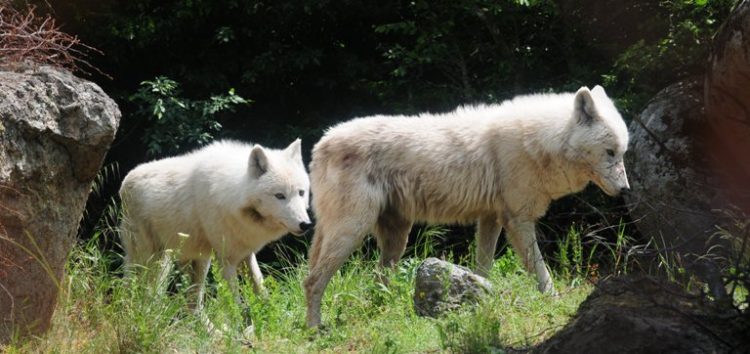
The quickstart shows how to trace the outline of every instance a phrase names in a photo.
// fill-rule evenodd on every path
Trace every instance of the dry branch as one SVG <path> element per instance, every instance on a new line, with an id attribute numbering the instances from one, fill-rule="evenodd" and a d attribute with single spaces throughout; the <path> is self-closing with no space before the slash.
<path id="1" fill-rule="evenodd" d="M 87 53 L 92 51 L 101 54 L 102 52 L 81 42 L 79 38 L 61 31 L 54 18 L 49 14 L 42 16 L 36 14 L 34 6 L 28 6 L 25 11 L 20 11 L 13 7 L 9 1 L 0 0 L 0 64 L 7 65 L 30 63 L 38 65 L 49 65 L 87 74 L 92 70 L 103 75 L 107 76 L 86 60 Z"/>

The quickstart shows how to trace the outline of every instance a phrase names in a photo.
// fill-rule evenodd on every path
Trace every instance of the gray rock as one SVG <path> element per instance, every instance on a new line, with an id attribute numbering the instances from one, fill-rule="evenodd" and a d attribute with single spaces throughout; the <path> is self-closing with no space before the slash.
<path id="1" fill-rule="evenodd" d="M 677 259 L 708 283 L 714 296 L 722 298 L 724 290 L 719 274 L 724 261 L 736 259 L 744 233 L 736 222 L 746 220 L 750 214 L 750 117 L 750 14 L 750 1 L 744 0 L 737 5 L 714 37 L 705 80 L 695 79 L 675 84 L 658 93 L 638 119 L 631 124 L 631 147 L 627 163 L 633 191 L 626 199 L 639 230 L 645 235 L 654 239 L 670 258 Z M 718 234 L 719 227 L 735 237 L 725 237 L 728 233 Z"/>
<path id="2" fill-rule="evenodd" d="M 434 258 L 428 258 L 418 267 L 415 284 L 414 303 L 416 314 L 423 316 L 436 317 L 445 312 L 456 309 L 465 304 L 475 304 L 480 297 L 490 292 L 491 286 L 488 280 L 473 273 L 467 268 Z"/>
<path id="3" fill-rule="evenodd" d="M 638 118 L 630 124 L 630 148 L 626 160 L 632 190 L 624 196 L 637 229 L 648 239 L 653 239 L 663 254 L 672 261 L 679 260 L 690 270 L 708 282 L 715 295 L 722 296 L 722 284 L 718 274 L 718 259 L 724 254 L 719 237 L 715 237 L 717 226 L 724 223 L 721 213 L 714 212 L 721 203 L 721 191 L 712 175 L 705 151 L 705 134 L 708 124 L 703 108 L 703 88 L 700 79 L 693 79 L 671 85 L 657 94 Z M 710 251 L 717 257 L 706 256 Z"/>
<path id="4" fill-rule="evenodd" d="M 24 335 L 47 330 L 55 306 L 67 256 L 75 241 L 76 232 L 94 178 L 115 135 L 121 114 L 116 104 L 95 84 L 78 78 L 67 72 L 47 67 L 40 67 L 23 71 L 0 71 L 0 344 L 13 333 Z"/>

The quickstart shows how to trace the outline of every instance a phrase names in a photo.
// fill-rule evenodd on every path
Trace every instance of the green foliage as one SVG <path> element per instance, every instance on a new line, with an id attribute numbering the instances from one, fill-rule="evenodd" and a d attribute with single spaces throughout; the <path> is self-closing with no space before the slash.
<path id="1" fill-rule="evenodd" d="M 419 0 L 402 5 L 400 21 L 374 25 L 374 31 L 383 39 L 379 47 L 390 70 L 390 78 L 373 82 L 373 86 L 381 95 L 389 96 L 399 92 L 418 102 L 441 102 L 438 107 L 447 108 L 471 100 L 493 101 L 510 96 L 524 86 L 526 90 L 541 84 L 536 80 L 543 79 L 549 88 L 550 69 L 557 69 L 553 66 L 540 65 L 544 62 L 549 63 L 549 48 L 557 46 L 558 38 L 552 33 L 540 33 L 534 29 L 556 27 L 555 4 L 550 1 L 429 1 Z"/>
<path id="2" fill-rule="evenodd" d="M 713 1 L 701 0 L 672 0 L 659 2 L 660 8 L 668 19 L 665 33 L 661 38 L 651 41 L 641 39 L 618 55 L 614 62 L 612 72 L 603 75 L 605 85 L 619 87 L 622 91 L 619 103 L 626 113 L 637 113 L 657 91 L 678 80 L 694 75 L 698 75 L 704 72 L 708 51 L 713 35 L 736 2 L 736 0 L 717 0 Z"/>
<path id="3" fill-rule="evenodd" d="M 602 255 L 597 253 L 598 247 L 601 244 L 593 241 L 590 247 L 584 247 L 584 243 L 582 239 L 582 230 L 574 225 L 570 229 L 568 233 L 558 240 L 558 250 L 556 255 L 559 265 L 559 272 L 564 279 L 570 279 L 575 282 L 598 277 L 598 272 L 599 264 L 595 262 L 597 257 L 602 257 Z"/>
<path id="4" fill-rule="evenodd" d="M 295 130 L 313 143 L 327 125 L 359 115 L 448 110 L 459 104 L 493 101 L 528 92 L 573 90 L 584 84 L 589 86 L 603 82 L 628 114 L 636 112 L 654 93 L 675 80 L 701 70 L 709 40 L 736 0 L 699 0 L 637 1 L 613 11 L 622 16 L 609 19 L 610 12 L 593 0 L 580 2 L 541 0 L 460 0 L 367 2 L 359 0 L 331 1 L 205 1 L 105 0 L 89 3 L 55 2 L 54 12 L 87 42 L 108 54 L 94 59 L 92 63 L 116 79 L 100 83 L 110 92 L 127 100 L 140 82 L 152 80 L 158 74 L 178 79 L 187 97 L 200 97 L 232 87 L 257 101 L 249 111 L 253 118 L 252 125 L 235 119 L 222 133 L 268 144 L 288 144 L 288 130 Z M 179 97 L 158 88 L 151 94 L 165 100 L 162 108 L 145 101 L 133 106 L 119 102 L 126 117 L 135 113 L 145 119 L 146 129 L 162 121 L 151 116 L 171 110 L 177 112 L 185 110 L 167 97 Z M 148 151 L 168 150 L 177 145 L 177 133 L 167 137 L 164 132 L 155 135 Z M 209 139 L 200 133 L 215 135 L 217 130 L 197 115 L 199 129 L 184 127 L 194 141 Z M 615 32 L 627 32 L 615 40 L 605 36 Z"/>
<path id="5" fill-rule="evenodd" d="M 414 278 L 420 260 L 415 258 L 404 259 L 389 275 L 389 286 L 384 286 L 375 278 L 377 262 L 375 258 L 354 257 L 334 276 L 323 298 L 323 313 L 326 329 L 317 334 L 304 327 L 305 301 L 302 283 L 307 271 L 303 254 L 293 252 L 285 246 L 275 247 L 281 264 L 278 268 L 263 267 L 267 297 L 256 297 L 249 281 L 239 283 L 255 326 L 254 351 L 267 353 L 290 352 L 300 353 L 313 352 L 371 351 L 379 353 L 432 352 L 503 352 L 504 348 L 529 346 L 551 336 L 569 317 L 592 288 L 586 284 L 575 287 L 558 284 L 562 296 L 555 298 L 539 293 L 534 279 L 524 272 L 507 270 L 521 268 L 512 254 L 494 266 L 490 278 L 495 290 L 474 309 L 467 308 L 440 319 L 422 318 L 414 313 L 412 301 Z M 162 259 L 158 268 L 141 269 L 123 278 L 121 270 L 111 271 L 121 256 L 110 251 L 102 252 L 95 239 L 76 247 L 70 257 L 59 303 L 50 333 L 24 344 L 13 344 L 0 350 L 11 353 L 42 352 L 70 353 L 77 352 L 239 352 L 248 350 L 238 338 L 243 338 L 244 312 L 234 299 L 215 264 L 212 269 L 202 314 L 195 314 L 188 307 L 190 296 L 187 277 L 172 267 L 172 258 Z M 212 323 L 215 330 L 207 329 L 207 323 Z"/>
<path id="6" fill-rule="evenodd" d="M 557 249 L 555 256 L 557 263 L 557 271 L 561 278 L 570 280 L 572 286 L 576 286 L 579 282 L 588 280 L 597 281 L 601 272 L 618 275 L 626 274 L 638 264 L 635 255 L 649 247 L 648 245 L 638 245 L 633 238 L 625 234 L 625 224 L 621 222 L 616 228 L 614 240 L 608 240 L 595 232 L 586 231 L 582 226 L 573 225 L 565 235 L 557 241 Z"/>
<path id="7" fill-rule="evenodd" d="M 747 326 L 750 326 L 750 219 L 742 210 L 733 208 L 721 211 L 728 223 L 719 228 L 714 236 L 720 238 L 724 242 L 731 247 L 726 259 L 724 260 L 728 266 L 723 271 L 722 275 L 724 279 L 729 298 L 734 309 L 737 313 L 741 314 L 742 319 Z"/>
<path id="8" fill-rule="evenodd" d="M 139 107 L 135 112 L 135 116 L 150 122 L 142 138 L 147 147 L 148 155 L 155 156 L 179 152 L 189 146 L 204 145 L 213 140 L 216 134 L 222 129 L 222 125 L 218 122 L 217 113 L 224 111 L 232 111 L 238 105 L 251 103 L 251 101 L 238 96 L 232 88 L 225 95 L 215 95 L 203 100 L 194 100 L 182 97 L 178 82 L 162 76 L 158 76 L 154 80 L 141 82 L 141 88 L 129 99 Z"/>
<path id="9" fill-rule="evenodd" d="M 451 353 L 506 353 L 504 348 L 505 342 L 502 337 L 502 322 L 494 314 L 487 316 L 485 312 L 475 312 L 468 315 L 464 314 L 452 313 L 449 314 L 437 324 L 442 349 L 446 350 Z"/>
<path id="10" fill-rule="evenodd" d="M 503 276 L 511 274 L 515 274 L 524 272 L 523 268 L 520 261 L 514 251 L 509 247 L 508 247 L 504 253 L 494 262 L 493 271 L 498 272 L 499 275 Z"/>
<path id="11" fill-rule="evenodd" d="M 184 316 L 183 312 L 187 305 L 184 296 L 170 298 L 163 296 L 166 292 L 170 279 L 175 276 L 171 258 L 166 258 L 159 263 L 160 268 L 148 269 L 141 274 L 132 275 L 119 281 L 114 282 L 111 306 L 118 310 L 111 312 L 115 319 L 113 323 L 117 350 L 128 353 L 161 352 L 167 349 L 165 338 L 169 338 L 175 330 L 174 318 Z M 157 279 L 154 284 L 145 284 L 153 279 Z"/>
<path id="12" fill-rule="evenodd" d="M 437 225 L 430 225 L 419 229 L 417 233 L 416 238 L 412 244 L 410 244 L 405 252 L 405 254 L 415 258 L 422 259 L 437 256 L 436 251 L 435 244 L 446 239 L 449 231 L 446 227 Z"/>
<path id="13" fill-rule="evenodd" d="M 620 223 L 614 245 L 610 243 L 603 243 L 604 248 L 607 249 L 610 254 L 609 258 L 612 262 L 611 269 L 614 274 L 627 274 L 632 265 L 631 261 L 634 261 L 633 256 L 638 250 L 648 246 L 649 245 L 637 245 L 634 239 L 625 233 L 624 224 Z"/>

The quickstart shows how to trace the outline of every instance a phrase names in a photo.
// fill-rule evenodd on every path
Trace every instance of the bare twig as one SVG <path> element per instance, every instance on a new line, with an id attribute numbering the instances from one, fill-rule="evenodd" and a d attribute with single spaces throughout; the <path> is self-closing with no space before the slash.
<path id="1" fill-rule="evenodd" d="M 48 65 L 86 74 L 91 70 L 105 76 L 109 77 L 86 60 L 87 52 L 93 52 L 103 54 L 100 50 L 82 43 L 78 37 L 62 32 L 51 15 L 40 16 L 36 14 L 34 5 L 27 7 L 25 11 L 20 11 L 14 8 L 8 0 L 0 0 L 0 63 L 5 64 L 30 63 Z"/>

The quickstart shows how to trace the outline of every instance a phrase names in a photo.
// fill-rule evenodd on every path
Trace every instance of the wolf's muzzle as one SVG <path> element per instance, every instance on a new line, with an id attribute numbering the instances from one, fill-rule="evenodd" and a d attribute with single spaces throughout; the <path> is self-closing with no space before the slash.
<path id="1" fill-rule="evenodd" d="M 300 231 L 301 229 L 304 233 L 305 232 L 311 228 L 312 228 L 313 224 L 308 222 L 301 222 L 299 225 Z"/>

